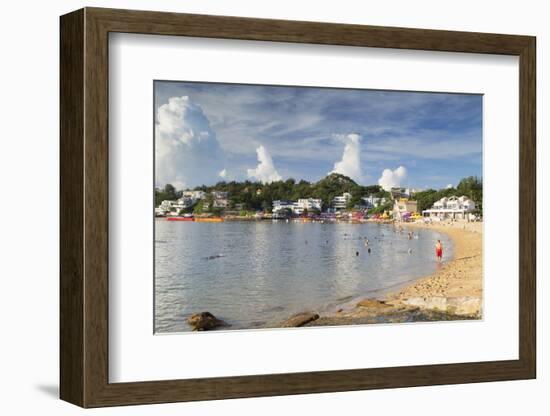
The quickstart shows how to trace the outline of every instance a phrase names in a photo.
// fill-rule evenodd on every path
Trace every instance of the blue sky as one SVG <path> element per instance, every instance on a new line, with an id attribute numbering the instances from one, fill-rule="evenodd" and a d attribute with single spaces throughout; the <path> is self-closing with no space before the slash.
<path id="1" fill-rule="evenodd" d="M 482 176 L 482 95 L 339 89 L 155 81 L 155 120 L 156 182 L 159 187 L 170 181 L 180 188 L 205 184 L 210 185 L 220 180 L 260 180 L 264 182 L 291 178 L 317 181 L 332 171 L 347 174 L 361 184 L 397 185 L 418 188 L 456 186 L 461 178 L 472 175 Z"/>

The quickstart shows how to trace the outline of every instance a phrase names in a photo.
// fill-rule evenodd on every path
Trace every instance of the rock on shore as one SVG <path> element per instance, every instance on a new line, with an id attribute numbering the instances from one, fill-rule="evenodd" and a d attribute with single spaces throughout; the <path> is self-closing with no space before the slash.
<path id="1" fill-rule="evenodd" d="M 222 327 L 231 326 L 225 322 L 215 317 L 214 315 L 207 311 L 191 315 L 187 320 L 188 324 L 193 327 L 193 331 L 204 331 Z"/>
<path id="2" fill-rule="evenodd" d="M 300 327 L 305 325 L 318 319 L 319 315 L 315 313 L 309 312 L 304 312 L 295 315 L 286 320 L 278 326 L 282 328 L 295 327 Z"/>
<path id="3" fill-rule="evenodd" d="M 459 313 L 451 308 L 446 308 L 446 310 L 428 308 L 429 305 L 425 305 L 407 304 L 400 301 L 392 301 L 367 298 L 358 302 L 355 306 L 348 310 L 340 310 L 335 314 L 321 317 L 313 322 L 306 323 L 305 326 L 335 326 L 340 325 L 394 323 L 438 321 L 446 321 L 478 319 L 477 314 Z"/>

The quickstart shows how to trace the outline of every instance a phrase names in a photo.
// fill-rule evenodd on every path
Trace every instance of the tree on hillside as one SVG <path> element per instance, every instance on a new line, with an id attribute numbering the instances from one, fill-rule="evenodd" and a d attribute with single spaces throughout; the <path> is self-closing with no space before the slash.
<path id="1" fill-rule="evenodd" d="M 211 194 L 207 194 L 207 196 L 203 199 L 198 202 L 194 207 L 193 212 L 196 214 L 202 214 L 208 212 L 212 212 L 213 208 L 213 197 Z"/>
<path id="2" fill-rule="evenodd" d="M 481 179 L 476 176 L 471 176 L 461 180 L 457 186 L 457 190 L 459 194 L 465 195 L 471 199 L 476 203 L 476 207 L 481 213 L 483 208 L 483 184 Z"/>
<path id="3" fill-rule="evenodd" d="M 476 211 L 482 213 L 483 186 L 481 179 L 474 176 L 470 176 L 461 180 L 456 188 L 449 188 L 438 190 L 430 189 L 415 193 L 413 199 L 417 200 L 418 204 L 418 211 L 421 212 L 432 207 L 434 203 L 444 197 L 457 196 L 455 197 L 465 196 L 476 202 Z"/>
<path id="4" fill-rule="evenodd" d="M 352 196 L 347 206 L 348 209 L 351 209 L 358 205 L 362 205 L 362 198 L 372 195 L 376 197 L 384 197 L 389 198 L 390 194 L 382 189 L 379 185 L 363 186 L 357 185 L 353 186 L 350 192 Z"/>
<path id="5" fill-rule="evenodd" d="M 387 201 L 386 203 L 373 208 L 368 211 L 369 214 L 381 214 L 385 212 L 386 211 L 391 211 L 393 208 L 393 202 L 391 201 Z"/>
<path id="6" fill-rule="evenodd" d="M 176 200 L 181 197 L 182 193 L 181 191 L 176 191 L 175 187 L 171 184 L 166 184 L 163 189 L 155 188 L 155 206 L 159 206 L 164 200 Z"/>
<path id="7" fill-rule="evenodd" d="M 341 195 L 346 192 L 353 194 L 359 191 L 360 187 L 357 183 L 347 176 L 335 173 L 331 173 L 331 174 L 312 185 L 312 194 L 314 198 L 322 199 L 323 204 L 323 208 L 329 207 L 335 197 Z"/>
<path id="8" fill-rule="evenodd" d="M 371 195 L 380 198 L 386 198 L 389 203 L 376 211 L 391 209 L 390 193 L 384 190 L 378 185 L 361 186 L 352 179 L 342 174 L 333 173 L 313 183 L 303 180 L 297 181 L 292 178 L 286 180 L 268 183 L 254 182 L 247 180 L 242 182 L 230 181 L 231 182 L 221 181 L 211 186 L 201 185 L 193 189 L 204 191 L 208 195 L 214 190 L 228 192 L 229 207 L 233 208 L 237 205 L 242 206 L 243 210 L 254 211 L 260 210 L 267 211 L 271 209 L 274 200 L 296 200 L 302 198 L 317 198 L 322 200 L 323 211 L 332 205 L 333 198 L 347 192 L 352 195 L 348 205 L 349 210 L 362 203 L 361 198 Z M 462 179 L 456 188 L 438 190 L 430 189 L 416 193 L 412 198 L 418 201 L 418 212 L 431 208 L 434 202 L 444 197 L 464 195 L 473 200 L 481 213 L 482 207 L 483 187 L 481 178 L 473 176 Z M 163 188 L 155 190 L 155 203 L 157 207 L 164 200 L 175 200 L 181 197 L 182 191 L 177 191 L 170 183 Z M 194 211 L 198 213 L 203 212 L 203 206 L 209 203 L 211 210 L 212 206 L 211 195 L 196 205 Z"/>
<path id="9" fill-rule="evenodd" d="M 439 192 L 433 189 L 428 189 L 428 190 L 415 193 L 414 198 L 417 202 L 417 208 L 418 212 L 422 212 L 424 210 L 431 208 L 436 201 L 440 199 Z"/>

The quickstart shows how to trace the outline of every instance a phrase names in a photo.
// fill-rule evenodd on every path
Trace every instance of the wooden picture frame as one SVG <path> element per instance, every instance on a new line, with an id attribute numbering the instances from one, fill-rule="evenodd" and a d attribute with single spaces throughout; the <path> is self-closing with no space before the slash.
<path id="1" fill-rule="evenodd" d="M 86 8 L 62 16 L 60 20 L 61 107 L 60 230 L 60 395 L 62 399 L 83 407 L 93 407 L 327 392 L 525 379 L 536 378 L 536 172 L 535 109 L 536 41 L 534 37 L 523 36 L 275 20 L 92 8 Z M 108 171 L 108 36 L 111 32 L 303 43 L 509 55 L 519 56 L 520 184 L 518 191 L 521 197 L 519 232 L 520 240 L 519 269 L 519 359 L 515 360 L 348 370 L 126 383 L 109 383 L 108 374 Z"/>

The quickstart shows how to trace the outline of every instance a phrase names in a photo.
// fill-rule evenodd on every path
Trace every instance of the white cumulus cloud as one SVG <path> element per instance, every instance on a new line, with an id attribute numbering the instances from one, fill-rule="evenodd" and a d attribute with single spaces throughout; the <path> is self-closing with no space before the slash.
<path id="1" fill-rule="evenodd" d="M 212 129 L 209 121 L 203 112 L 202 108 L 194 103 L 187 95 L 179 97 L 171 97 L 166 104 L 161 105 L 157 111 L 157 118 L 155 128 L 155 181 L 157 186 L 163 186 L 168 183 L 172 184 L 178 189 L 205 184 L 211 184 L 219 180 L 220 166 L 223 166 L 224 157 L 215 133 Z"/>
<path id="2" fill-rule="evenodd" d="M 403 166 L 399 166 L 398 168 L 392 171 L 391 169 L 384 169 L 382 175 L 379 179 L 378 183 L 384 190 L 389 191 L 393 187 L 400 187 L 403 182 L 407 176 L 407 169 Z"/>
<path id="3" fill-rule="evenodd" d="M 277 171 L 274 165 L 272 158 L 266 149 L 262 144 L 261 146 L 256 149 L 257 157 L 259 163 L 255 169 L 247 169 L 247 173 L 249 178 L 254 178 L 264 183 L 269 183 L 282 180 L 281 175 Z"/>
<path id="4" fill-rule="evenodd" d="M 337 173 L 348 176 L 358 182 L 362 177 L 360 159 L 360 142 L 361 136 L 357 134 L 353 133 L 340 137 L 345 143 L 342 159 L 334 164 L 334 169 L 329 173 Z"/>

